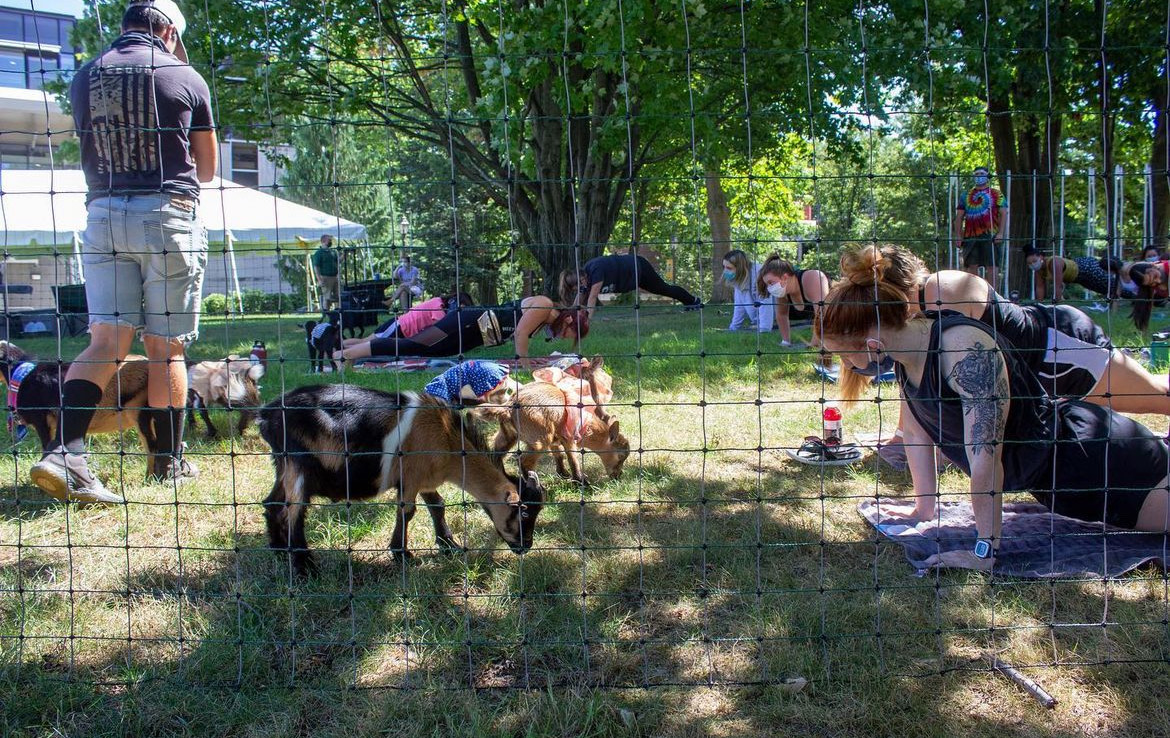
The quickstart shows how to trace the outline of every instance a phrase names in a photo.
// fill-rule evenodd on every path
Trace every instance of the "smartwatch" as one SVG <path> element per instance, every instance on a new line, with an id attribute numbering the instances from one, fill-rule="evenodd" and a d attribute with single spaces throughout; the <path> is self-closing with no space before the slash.
<path id="1" fill-rule="evenodd" d="M 978 539 L 974 547 L 974 555 L 980 559 L 988 559 L 993 557 L 993 551 L 990 542 L 983 539 Z"/>

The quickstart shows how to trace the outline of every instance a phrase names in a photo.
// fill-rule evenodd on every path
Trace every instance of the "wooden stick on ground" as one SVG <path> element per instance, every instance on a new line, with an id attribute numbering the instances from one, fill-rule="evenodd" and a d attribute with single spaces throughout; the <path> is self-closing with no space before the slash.
<path id="1" fill-rule="evenodd" d="M 993 662 L 993 668 L 1014 682 L 1028 693 L 1047 709 L 1054 709 L 1058 703 L 1056 699 L 1047 692 L 1033 680 L 1008 663 L 995 658 Z"/>

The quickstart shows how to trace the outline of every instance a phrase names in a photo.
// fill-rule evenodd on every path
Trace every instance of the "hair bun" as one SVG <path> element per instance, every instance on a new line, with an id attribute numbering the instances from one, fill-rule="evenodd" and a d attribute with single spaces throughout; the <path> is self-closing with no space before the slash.
<path id="1" fill-rule="evenodd" d="M 860 286 L 871 286 L 884 280 L 886 272 L 891 266 L 889 258 L 883 255 L 877 246 L 871 245 L 858 250 L 844 254 L 841 259 L 842 276 L 854 284 Z"/>

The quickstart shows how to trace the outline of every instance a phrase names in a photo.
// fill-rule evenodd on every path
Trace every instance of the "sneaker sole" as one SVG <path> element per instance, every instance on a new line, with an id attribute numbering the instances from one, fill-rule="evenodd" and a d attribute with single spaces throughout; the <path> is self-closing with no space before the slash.
<path id="1" fill-rule="evenodd" d="M 48 495 L 60 501 L 89 504 L 117 504 L 124 501 L 110 492 L 96 493 L 88 490 L 74 491 L 69 489 L 67 481 L 51 471 L 44 469 L 39 469 L 34 466 L 30 471 L 30 479 L 39 488 Z"/>
<path id="2" fill-rule="evenodd" d="M 61 501 L 69 501 L 70 497 L 67 480 L 62 478 L 47 470 L 34 467 L 30 471 L 30 479 L 35 485 L 48 495 Z"/>

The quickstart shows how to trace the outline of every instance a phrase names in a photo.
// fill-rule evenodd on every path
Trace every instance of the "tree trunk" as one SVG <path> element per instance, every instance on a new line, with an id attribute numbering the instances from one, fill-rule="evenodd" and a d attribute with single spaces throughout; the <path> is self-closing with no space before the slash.
<path id="1" fill-rule="evenodd" d="M 724 258 L 731 249 L 730 210 L 718 171 L 709 167 L 705 174 L 706 206 L 712 238 L 713 251 L 711 265 L 713 281 L 711 302 L 721 303 L 726 302 L 732 297 L 732 289 L 722 278 L 723 267 L 722 263 Z"/>
<path id="2" fill-rule="evenodd" d="M 1010 98 L 992 94 L 988 101 L 988 117 L 996 168 L 1001 190 L 1008 199 L 1009 215 L 1009 229 L 1006 235 L 1006 256 L 1011 273 L 1008 291 L 1019 290 L 1022 294 L 1026 286 L 1025 276 L 1021 269 L 1023 259 L 1016 259 L 1016 254 L 1022 251 L 1016 246 L 1030 239 L 1028 224 L 1030 207 L 1028 195 L 1020 185 L 1024 179 L 1021 175 L 1021 162 L 1017 150 L 1016 127 L 1012 117 Z M 998 290 L 1003 289 L 1001 284 L 993 286 Z"/>
<path id="3" fill-rule="evenodd" d="M 510 206 L 518 215 L 524 242 L 542 268 L 544 293 L 557 295 L 560 273 L 566 269 L 578 269 L 589 260 L 604 253 L 633 176 L 627 177 L 625 166 L 615 163 L 612 157 L 596 151 L 587 126 L 601 124 L 582 116 L 565 117 L 552 88 L 563 81 L 554 77 L 529 94 L 529 140 L 533 163 L 533 176 L 521 179 L 510 195 Z M 616 86 L 612 80 L 601 80 L 598 84 L 609 88 Z M 568 136 L 575 140 L 570 150 Z M 595 104 L 604 107 L 604 100 Z"/>
<path id="4" fill-rule="evenodd" d="M 1162 87 L 1154 95 L 1152 100 L 1154 109 L 1154 130 L 1150 160 L 1153 184 L 1152 189 L 1152 234 L 1153 244 L 1164 251 L 1167 246 L 1167 234 L 1170 229 L 1170 137 L 1168 137 L 1167 102 L 1167 91 Z"/>

